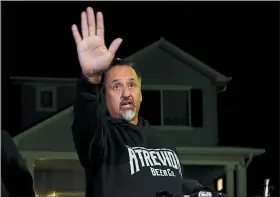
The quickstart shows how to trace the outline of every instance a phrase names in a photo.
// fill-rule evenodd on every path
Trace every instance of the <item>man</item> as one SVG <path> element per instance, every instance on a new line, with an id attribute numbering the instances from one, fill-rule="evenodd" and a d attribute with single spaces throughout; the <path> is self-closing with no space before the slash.
<path id="1" fill-rule="evenodd" d="M 2 184 L 4 185 L 7 192 L 9 196 L 14 197 L 21 197 L 26 196 L 31 197 L 35 197 L 35 193 L 33 187 L 33 181 L 32 177 L 23 160 L 13 140 L 10 136 L 7 131 L 2 130 L 1 133 L 1 159 L 2 159 L 1 164 L 1 172 Z"/>
<path id="2" fill-rule="evenodd" d="M 72 127 L 72 132 L 75 145 L 81 164 L 84 167 L 86 176 L 86 196 L 105 197 L 154 197 L 160 192 L 167 192 L 175 196 L 183 196 L 183 184 L 181 166 L 175 147 L 164 140 L 161 136 L 157 136 L 154 131 L 147 121 L 138 115 L 142 100 L 141 85 L 141 77 L 134 69 L 130 63 L 122 60 L 113 61 L 115 54 L 123 40 L 119 38 L 114 40 L 107 50 L 104 40 L 104 26 L 102 13 L 97 12 L 97 24 L 95 24 L 95 16 L 92 8 L 87 8 L 86 12 L 82 12 L 81 17 L 81 36 L 76 25 L 72 25 L 72 31 L 77 47 L 78 56 L 82 72 L 82 76 L 77 83 L 77 95 L 74 107 L 74 119 Z"/>

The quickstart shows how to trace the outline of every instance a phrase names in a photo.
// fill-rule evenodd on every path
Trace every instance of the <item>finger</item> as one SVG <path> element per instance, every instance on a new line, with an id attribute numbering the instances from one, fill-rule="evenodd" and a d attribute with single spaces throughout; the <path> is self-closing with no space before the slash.
<path id="1" fill-rule="evenodd" d="M 105 37 L 104 36 L 104 23 L 103 16 L 102 12 L 98 12 L 97 15 L 97 36 Z"/>
<path id="2" fill-rule="evenodd" d="M 83 38 L 88 37 L 89 34 L 88 27 L 87 17 L 85 12 L 82 12 L 81 17 L 81 22 L 82 30 L 82 34 Z"/>
<path id="3" fill-rule="evenodd" d="M 120 38 L 118 38 L 114 40 L 111 44 L 109 48 L 109 51 L 112 53 L 110 54 L 115 54 L 122 42 L 122 39 Z"/>
<path id="4" fill-rule="evenodd" d="M 95 35 L 96 26 L 95 22 L 95 18 L 93 9 L 90 7 L 88 7 L 87 10 L 88 25 L 89 29 L 89 34 L 90 36 Z"/>
<path id="5" fill-rule="evenodd" d="M 81 36 L 76 25 L 74 25 L 76 24 L 72 25 L 72 32 L 74 39 L 76 43 L 77 46 L 82 40 Z"/>

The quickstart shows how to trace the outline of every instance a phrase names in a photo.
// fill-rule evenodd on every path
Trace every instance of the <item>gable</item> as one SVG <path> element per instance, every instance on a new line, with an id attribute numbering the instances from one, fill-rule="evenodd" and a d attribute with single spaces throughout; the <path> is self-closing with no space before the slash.
<path id="1" fill-rule="evenodd" d="M 233 79 L 231 77 L 227 77 L 220 73 L 215 70 L 191 55 L 185 52 L 162 37 L 160 40 L 148 46 L 141 50 L 126 58 L 126 60 L 134 61 L 142 66 L 145 65 L 142 61 L 146 58 L 150 59 L 149 63 L 150 62 L 156 62 L 159 64 L 153 65 L 145 66 L 151 69 L 158 69 L 161 71 L 162 66 L 164 63 L 163 69 L 168 69 L 169 73 L 173 73 L 177 75 L 176 78 L 182 77 L 182 79 L 186 79 L 186 75 L 191 75 L 193 70 L 197 74 L 199 73 L 210 80 L 212 80 L 217 86 L 221 86 L 225 85 Z M 176 65 L 182 65 L 174 71 Z M 169 56 L 169 61 L 165 62 L 167 58 Z M 184 75 L 179 71 L 184 71 L 185 70 Z M 189 67 L 189 70 L 187 72 L 186 67 Z M 176 62 L 180 62 L 180 64 L 176 64 Z M 154 54 L 156 50 L 158 53 Z M 172 56 L 172 61 L 174 62 L 170 61 Z"/>
<path id="2" fill-rule="evenodd" d="M 196 70 L 191 66 L 185 62 L 182 61 L 172 54 L 158 46 L 152 47 L 149 50 L 142 53 L 137 56 L 134 56 L 132 60 L 135 64 L 136 69 L 140 71 L 142 76 L 142 85 L 157 85 L 161 86 L 165 85 L 178 86 L 205 86 L 210 83 L 211 83 L 212 79 L 204 75 Z"/>

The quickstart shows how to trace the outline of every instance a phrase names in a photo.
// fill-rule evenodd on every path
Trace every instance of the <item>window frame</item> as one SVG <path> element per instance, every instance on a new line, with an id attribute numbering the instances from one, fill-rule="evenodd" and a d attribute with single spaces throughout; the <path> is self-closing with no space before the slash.
<path id="1" fill-rule="evenodd" d="M 57 111 L 57 88 L 53 86 L 37 86 L 36 89 L 36 111 L 39 112 L 53 112 Z M 42 92 L 44 92 L 45 91 L 50 91 L 52 94 L 52 107 L 42 107 L 41 104 L 41 100 Z"/>
<path id="2" fill-rule="evenodd" d="M 159 126 L 152 126 L 160 130 L 193 130 L 195 129 L 191 126 L 173 126 L 164 125 L 164 119 L 163 100 L 163 92 L 164 90 L 179 91 L 188 91 L 188 92 L 189 112 L 187 113 L 191 114 L 191 97 L 190 90 L 194 87 L 190 86 L 183 86 L 165 85 L 144 85 L 143 84 L 142 91 L 149 90 L 155 90 L 160 92 L 160 100 L 161 118 L 160 116 L 161 121 L 161 125 Z M 189 115 L 189 121 L 191 124 L 191 115 Z"/>

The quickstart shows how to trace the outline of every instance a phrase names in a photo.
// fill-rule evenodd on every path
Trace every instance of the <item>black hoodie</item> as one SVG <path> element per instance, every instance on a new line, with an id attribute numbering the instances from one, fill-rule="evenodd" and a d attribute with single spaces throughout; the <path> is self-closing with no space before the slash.
<path id="1" fill-rule="evenodd" d="M 166 191 L 175 196 L 183 196 L 182 187 L 182 175 L 180 162 L 174 146 L 165 141 L 163 137 L 155 134 L 153 127 L 149 126 L 148 122 L 139 116 L 139 125 L 134 125 L 124 120 L 112 118 L 99 111 L 100 107 L 99 97 L 101 85 L 92 84 L 82 77 L 77 81 L 77 97 L 74 106 L 74 119 L 72 127 L 72 132 L 75 145 L 81 164 L 84 167 L 86 175 L 86 196 L 103 197 L 155 197 L 158 192 L 162 191 Z"/>

